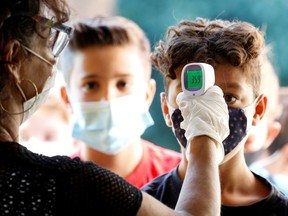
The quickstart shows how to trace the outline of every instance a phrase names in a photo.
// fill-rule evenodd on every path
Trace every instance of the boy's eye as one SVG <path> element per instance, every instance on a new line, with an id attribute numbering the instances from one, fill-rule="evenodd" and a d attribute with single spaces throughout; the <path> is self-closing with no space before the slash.
<path id="1" fill-rule="evenodd" d="M 95 82 L 88 82 L 84 84 L 83 83 L 82 88 L 87 91 L 88 90 L 95 90 L 99 89 L 99 84 Z"/>
<path id="2" fill-rule="evenodd" d="M 232 95 L 226 95 L 225 93 L 224 97 L 225 101 L 228 105 L 230 105 L 236 102 L 237 100 L 237 98 Z"/>
<path id="3" fill-rule="evenodd" d="M 120 89 L 126 89 L 132 86 L 132 83 L 130 82 L 124 81 L 120 81 L 118 82 L 117 83 L 117 87 Z"/>

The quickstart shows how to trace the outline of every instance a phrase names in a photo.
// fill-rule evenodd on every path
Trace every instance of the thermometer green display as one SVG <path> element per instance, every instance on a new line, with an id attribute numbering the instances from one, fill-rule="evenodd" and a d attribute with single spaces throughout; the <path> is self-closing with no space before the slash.
<path id="1" fill-rule="evenodd" d="M 190 63 L 186 65 L 185 65 L 182 71 L 181 79 L 182 83 L 182 88 L 183 92 L 192 96 L 199 96 L 203 94 L 210 87 L 214 85 L 215 81 L 215 76 L 213 67 L 211 65 L 204 63 Z"/>

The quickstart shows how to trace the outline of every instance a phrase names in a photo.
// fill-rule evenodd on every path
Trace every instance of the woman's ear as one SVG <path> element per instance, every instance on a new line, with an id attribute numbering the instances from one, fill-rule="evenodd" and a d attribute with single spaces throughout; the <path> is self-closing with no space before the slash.
<path id="1" fill-rule="evenodd" d="M 267 106 L 267 96 L 263 94 L 261 95 L 260 95 L 256 103 L 255 112 L 254 116 L 253 117 L 253 121 L 252 123 L 254 126 L 258 124 L 258 122 L 262 119 L 265 114 Z"/>
<path id="2" fill-rule="evenodd" d="M 166 124 L 168 127 L 172 127 L 172 122 L 171 117 L 169 111 L 169 109 L 167 103 L 166 94 L 163 92 L 160 93 L 161 105 L 162 113 Z"/>
<path id="3" fill-rule="evenodd" d="M 3 61 L 6 62 L 5 66 L 8 71 L 10 71 L 15 83 L 19 83 L 21 79 L 20 77 L 20 73 L 19 73 L 21 66 L 21 61 L 24 59 L 23 56 L 22 48 L 20 42 L 16 40 L 11 40 L 5 45 L 4 49 L 4 53 L 2 57 Z"/>

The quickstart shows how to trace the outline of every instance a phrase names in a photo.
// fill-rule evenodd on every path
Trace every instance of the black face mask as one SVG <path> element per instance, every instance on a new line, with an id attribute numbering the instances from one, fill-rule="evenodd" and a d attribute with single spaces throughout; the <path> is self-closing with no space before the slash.
<path id="1" fill-rule="evenodd" d="M 244 109 L 234 108 L 228 108 L 229 114 L 229 125 L 230 133 L 229 135 L 223 142 L 225 152 L 225 156 L 226 155 L 232 151 L 243 139 L 247 134 L 247 119 L 245 114 Z M 175 109 L 171 117 L 173 124 L 173 132 L 176 137 L 182 146 L 185 148 L 187 144 L 187 140 L 185 136 L 185 130 L 180 128 L 180 123 L 184 120 L 179 109 Z"/>

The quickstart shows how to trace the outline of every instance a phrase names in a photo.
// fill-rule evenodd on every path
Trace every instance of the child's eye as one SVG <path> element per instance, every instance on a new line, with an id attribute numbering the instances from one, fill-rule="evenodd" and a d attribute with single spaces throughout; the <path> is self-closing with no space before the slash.
<path id="1" fill-rule="evenodd" d="M 132 83 L 130 82 L 124 81 L 120 81 L 118 82 L 117 83 L 117 87 L 120 89 L 129 89 L 132 85 Z"/>
<path id="2" fill-rule="evenodd" d="M 99 88 L 99 84 L 95 82 L 88 82 L 84 84 L 83 83 L 82 87 L 85 91 L 94 90 L 98 90 Z"/>
<path id="3" fill-rule="evenodd" d="M 225 101 L 227 104 L 228 105 L 234 104 L 237 100 L 237 98 L 232 95 L 226 95 L 225 93 L 224 97 Z"/>

